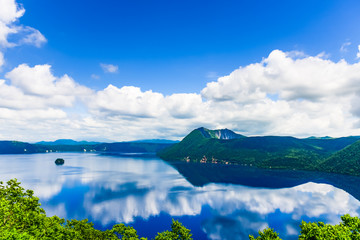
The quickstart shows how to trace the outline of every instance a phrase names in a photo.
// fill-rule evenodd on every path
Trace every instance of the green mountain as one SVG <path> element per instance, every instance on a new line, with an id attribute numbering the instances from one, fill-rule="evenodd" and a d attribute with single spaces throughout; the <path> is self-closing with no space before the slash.
<path id="1" fill-rule="evenodd" d="M 194 130 L 189 134 L 180 142 L 158 152 L 159 157 L 168 161 L 183 161 L 209 163 L 207 162 L 218 163 L 255 166 L 265 168 L 297 169 L 312 170 L 317 170 L 322 162 L 323 162 L 336 152 L 357 141 L 360 137 L 330 138 L 316 138 L 300 139 L 292 137 L 267 136 L 261 137 L 247 137 L 235 133 L 229 130 L 209 130 L 205 128 L 199 128 Z M 233 136 L 223 138 L 220 136 Z"/>
<path id="2" fill-rule="evenodd" d="M 323 162 L 319 165 L 319 170 L 330 172 L 345 174 L 356 175 L 360 175 L 360 140 L 359 140 L 354 143 L 337 152 L 328 158 Z"/>

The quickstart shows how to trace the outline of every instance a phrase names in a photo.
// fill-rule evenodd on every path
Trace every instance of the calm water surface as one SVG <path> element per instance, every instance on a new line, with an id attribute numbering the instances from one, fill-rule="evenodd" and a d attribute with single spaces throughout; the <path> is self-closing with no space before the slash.
<path id="1" fill-rule="evenodd" d="M 106 229 L 117 223 L 122 222 L 135 227 L 140 236 L 152 238 L 159 232 L 170 228 L 172 218 L 178 219 L 187 227 L 191 229 L 195 239 L 248 239 L 248 234 L 256 234 L 258 230 L 269 226 L 275 229 L 283 239 L 296 239 L 300 231 L 299 226 L 302 219 L 308 221 L 324 221 L 332 224 L 339 223 L 341 215 L 348 213 L 354 216 L 360 213 L 358 178 L 341 176 L 334 176 L 338 184 L 328 184 L 333 182 L 322 177 L 313 182 L 305 173 L 266 171 L 249 168 L 230 169 L 223 167 L 211 172 L 196 164 L 173 166 L 157 158 L 139 158 L 108 156 L 95 154 L 63 153 L 52 153 L 50 154 L 15 155 L 0 155 L 0 178 L 3 182 L 15 177 L 22 182 L 23 187 L 33 189 L 41 202 L 48 215 L 57 215 L 64 218 L 88 219 L 94 222 L 97 228 Z M 65 165 L 57 166 L 53 163 L 57 157 L 65 158 Z"/>

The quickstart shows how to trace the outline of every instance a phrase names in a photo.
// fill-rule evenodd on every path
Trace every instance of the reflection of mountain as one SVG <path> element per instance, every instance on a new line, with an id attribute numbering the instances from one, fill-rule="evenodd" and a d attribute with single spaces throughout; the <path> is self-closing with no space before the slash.
<path id="1" fill-rule="evenodd" d="M 178 170 L 180 174 L 186 178 L 189 182 L 195 186 L 203 186 L 210 183 L 223 183 L 238 184 L 253 187 L 278 188 L 283 188 L 292 187 L 309 182 L 326 183 L 342 189 L 349 193 L 357 199 L 360 200 L 360 184 L 359 186 L 360 177 L 334 174 L 309 171 L 279 170 L 273 169 L 261 169 L 254 167 L 236 166 L 205 164 L 177 162 L 170 164 Z"/>
<path id="2" fill-rule="evenodd" d="M 47 212 L 61 217 L 82 219 L 87 217 L 98 226 L 105 228 L 112 224 L 122 222 L 135 225 L 140 229 L 147 229 L 140 235 L 152 237 L 158 232 L 166 229 L 171 218 L 178 219 L 196 232 L 206 233 L 206 237 L 194 236 L 194 239 L 214 239 L 233 240 L 248 239 L 248 234 L 255 234 L 259 229 L 270 226 L 287 239 L 296 238 L 301 220 L 322 221 L 330 223 L 338 223 L 340 215 L 347 213 L 357 216 L 360 212 L 360 202 L 345 191 L 331 185 L 309 182 L 310 178 L 306 172 L 290 171 L 274 171 L 252 168 L 219 168 L 215 165 L 186 164 L 171 166 L 158 159 L 124 158 L 92 154 L 57 153 L 51 154 L 17 155 L 0 155 L 0 175 L 5 180 L 16 176 L 26 187 L 34 189 L 36 195 L 40 196 L 42 205 Z M 58 157 L 66 158 L 66 164 L 61 167 L 54 166 L 53 159 Z M 344 185 L 352 182 L 343 177 Z M 210 174 L 204 173 L 206 167 L 211 168 L 206 171 Z M 188 168 L 192 172 L 185 172 Z"/>
<path id="3" fill-rule="evenodd" d="M 136 218 L 149 219 L 164 213 L 176 218 L 187 216 L 197 217 L 205 214 L 207 219 L 202 222 L 201 228 L 207 233 L 209 239 L 247 239 L 248 234 L 253 234 L 259 229 L 269 226 L 278 228 L 282 235 L 289 236 L 286 229 L 280 229 L 285 224 L 289 228 L 296 229 L 302 219 L 314 219 L 334 223 L 339 221 L 338 216 L 347 213 L 358 215 L 360 211 L 360 203 L 350 195 L 345 192 L 330 185 L 325 184 L 307 183 L 291 188 L 274 189 L 254 188 L 245 187 L 240 185 L 209 184 L 203 187 L 186 187 L 186 182 L 177 181 L 178 188 L 185 186 L 182 190 L 173 191 L 170 185 L 164 184 L 158 187 L 151 184 L 140 194 L 132 188 L 125 187 L 121 184 L 112 186 L 111 189 L 97 188 L 97 183 L 93 182 L 91 189 L 85 196 L 85 207 L 88 215 L 95 219 L 101 220 L 104 225 L 115 222 L 133 222 Z M 279 225 L 268 220 L 269 216 L 274 218 L 287 219 Z M 112 190 L 111 199 L 104 198 L 100 201 L 99 196 L 106 195 Z M 204 214 L 204 208 L 211 208 L 210 212 Z M 138 188 L 141 183 L 137 182 Z"/>

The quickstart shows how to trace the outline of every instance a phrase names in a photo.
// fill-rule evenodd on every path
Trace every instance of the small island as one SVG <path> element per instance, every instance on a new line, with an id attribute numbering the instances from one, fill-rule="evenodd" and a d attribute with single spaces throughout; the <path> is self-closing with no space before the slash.
<path id="1" fill-rule="evenodd" d="M 63 161 L 65 160 L 61 158 L 58 158 L 55 160 L 55 164 L 58 165 L 63 165 L 65 161 Z"/>

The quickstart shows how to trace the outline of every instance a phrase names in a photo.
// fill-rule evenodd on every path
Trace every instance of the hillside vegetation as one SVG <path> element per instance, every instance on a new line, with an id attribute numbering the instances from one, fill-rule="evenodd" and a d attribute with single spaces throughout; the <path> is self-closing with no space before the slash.
<path id="1" fill-rule="evenodd" d="M 360 145 L 356 143 L 360 137 L 326 138 L 316 138 L 300 139 L 292 137 L 267 136 L 261 137 L 246 137 L 227 130 L 209 130 L 205 128 L 199 128 L 194 130 L 189 134 L 180 142 L 158 152 L 159 157 L 168 161 L 180 161 L 223 164 L 231 164 L 253 166 L 264 168 L 296 169 L 309 170 L 328 171 L 356 175 L 360 174 L 356 169 L 360 167 L 354 158 L 359 155 L 359 150 L 356 155 L 356 147 Z M 224 139 L 218 137 L 222 131 L 227 132 L 227 136 L 234 136 Z M 343 165 L 342 171 L 339 171 L 339 165 Z M 348 157 L 345 161 L 341 160 L 344 157 Z M 351 147 L 352 143 L 356 145 Z M 218 133 L 217 137 L 214 132 Z"/>
<path id="2" fill-rule="evenodd" d="M 341 150 L 337 152 L 320 164 L 319 169 L 329 172 L 354 175 L 360 175 L 360 141 L 358 141 Z"/>

